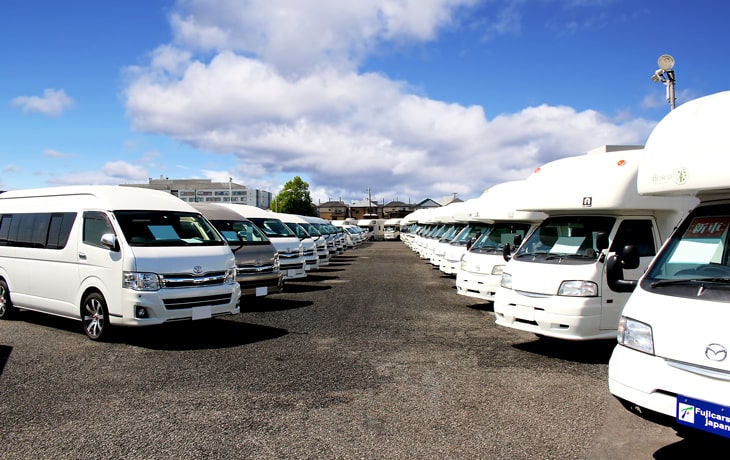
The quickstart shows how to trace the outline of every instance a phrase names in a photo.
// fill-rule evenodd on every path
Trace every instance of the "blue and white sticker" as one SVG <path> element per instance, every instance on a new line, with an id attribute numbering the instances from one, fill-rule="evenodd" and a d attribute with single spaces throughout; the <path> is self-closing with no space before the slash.
<path id="1" fill-rule="evenodd" d="M 705 401 L 677 395 L 677 406 L 676 419 L 678 423 L 718 435 L 730 438 L 730 408 Z"/>

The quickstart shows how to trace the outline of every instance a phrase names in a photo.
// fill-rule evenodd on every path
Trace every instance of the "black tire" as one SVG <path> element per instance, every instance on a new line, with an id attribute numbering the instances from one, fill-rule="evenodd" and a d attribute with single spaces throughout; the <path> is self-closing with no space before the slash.
<path id="1" fill-rule="evenodd" d="M 89 294 L 84 298 L 81 309 L 81 317 L 84 331 L 91 340 L 104 340 L 109 334 L 109 315 L 104 297 L 100 293 L 94 292 Z"/>
<path id="2" fill-rule="evenodd" d="M 4 280 L 0 280 L 0 319 L 7 319 L 11 318 L 16 310 L 12 303 L 9 290 L 7 284 Z"/>

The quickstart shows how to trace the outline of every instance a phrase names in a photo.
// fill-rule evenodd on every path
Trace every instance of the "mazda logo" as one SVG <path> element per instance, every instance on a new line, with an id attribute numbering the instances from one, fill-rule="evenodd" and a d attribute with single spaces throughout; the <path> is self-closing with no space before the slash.
<path id="1" fill-rule="evenodd" d="M 197 265 L 193 267 L 193 273 L 195 274 L 199 274 L 203 273 L 203 269 L 202 266 Z"/>
<path id="2" fill-rule="evenodd" d="M 707 346 L 705 352 L 705 356 L 710 360 L 719 362 L 724 361 L 727 357 L 727 349 L 722 345 L 716 343 L 712 343 Z"/>

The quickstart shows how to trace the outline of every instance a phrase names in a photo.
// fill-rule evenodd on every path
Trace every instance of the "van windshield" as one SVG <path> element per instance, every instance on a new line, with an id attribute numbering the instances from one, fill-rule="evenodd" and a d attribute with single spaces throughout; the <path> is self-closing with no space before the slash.
<path id="1" fill-rule="evenodd" d="M 250 220 L 253 221 L 256 226 L 263 231 L 266 236 L 270 238 L 281 238 L 285 237 L 296 238 L 294 232 L 281 221 L 277 219 L 255 217 L 251 217 Z"/>
<path id="2" fill-rule="evenodd" d="M 115 211 L 114 214 L 125 238 L 130 246 L 175 246 L 198 245 L 222 245 L 226 244 L 217 231 L 199 214 L 184 212 L 148 210 L 126 210 L 124 211 Z"/>
<path id="3" fill-rule="evenodd" d="M 479 229 L 480 233 L 476 240 L 470 248 L 470 252 L 479 253 L 501 253 L 505 244 L 514 245 L 516 237 L 524 238 L 530 227 L 530 223 L 496 223 L 494 224 L 483 224 L 482 227 L 474 227 Z"/>
<path id="4" fill-rule="evenodd" d="M 263 232 L 250 221 L 226 220 L 213 220 L 211 222 L 219 231 L 229 243 L 232 246 L 247 245 L 266 245 L 271 244 L 270 240 L 263 233 Z"/>
<path id="5" fill-rule="evenodd" d="M 601 233 L 610 234 L 616 219 L 608 216 L 558 216 L 545 219 L 519 249 L 513 258 L 520 259 L 532 255 L 534 262 L 559 263 L 564 263 L 568 260 L 593 263 L 597 258 L 598 250 L 596 246 L 597 236 Z"/>
<path id="6" fill-rule="evenodd" d="M 714 205 L 695 209 L 676 231 L 666 246 L 656 258 L 642 284 L 649 283 L 654 287 L 660 286 L 677 285 L 687 282 L 710 282 L 726 284 L 730 281 L 730 216 L 727 205 Z M 691 295 L 696 295 L 693 287 Z"/>

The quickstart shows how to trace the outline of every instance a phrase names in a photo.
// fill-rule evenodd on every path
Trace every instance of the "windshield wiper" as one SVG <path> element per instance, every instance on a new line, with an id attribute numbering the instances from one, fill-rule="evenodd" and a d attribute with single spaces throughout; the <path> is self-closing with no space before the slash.
<path id="1" fill-rule="evenodd" d="M 708 278 L 698 278 L 676 279 L 670 279 L 658 280 L 651 283 L 651 287 L 659 287 L 666 286 L 689 283 L 693 284 L 698 283 L 726 283 L 730 284 L 730 277 L 710 277 Z"/>

